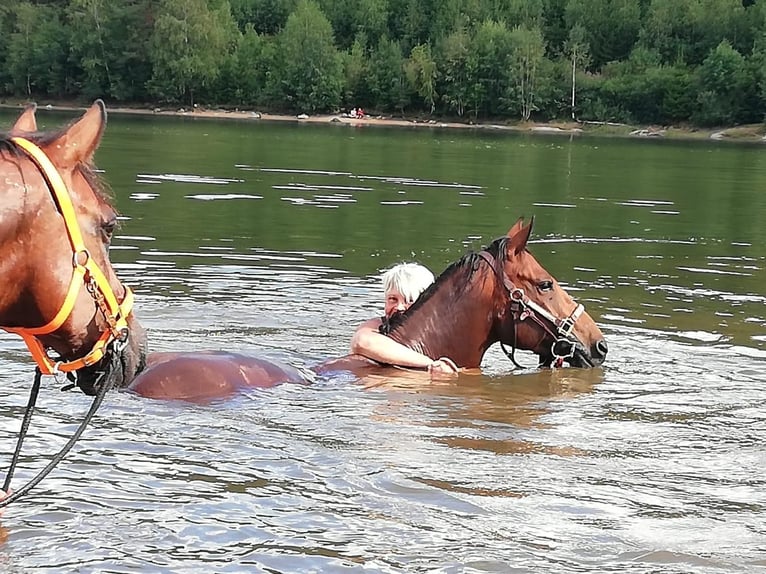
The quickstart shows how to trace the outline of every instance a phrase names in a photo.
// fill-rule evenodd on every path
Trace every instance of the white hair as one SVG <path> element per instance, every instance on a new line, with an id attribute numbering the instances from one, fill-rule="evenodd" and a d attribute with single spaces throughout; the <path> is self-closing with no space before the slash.
<path id="1" fill-rule="evenodd" d="M 384 292 L 387 293 L 392 290 L 398 291 L 405 299 L 407 303 L 411 303 L 415 301 L 424 290 L 434 282 L 434 276 L 430 270 L 424 266 L 416 263 L 402 263 L 393 267 L 385 272 L 382 277 Z"/>

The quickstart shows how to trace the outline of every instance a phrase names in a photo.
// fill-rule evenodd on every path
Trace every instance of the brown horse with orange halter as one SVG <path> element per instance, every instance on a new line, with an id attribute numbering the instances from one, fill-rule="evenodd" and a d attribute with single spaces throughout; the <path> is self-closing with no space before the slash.
<path id="1" fill-rule="evenodd" d="M 109 243 L 117 222 L 117 213 L 94 173 L 92 159 L 105 127 L 106 113 L 102 102 L 98 101 L 78 120 L 58 133 L 37 133 L 34 104 L 23 112 L 7 136 L 0 138 L 0 306 L 0 327 L 22 336 L 31 352 L 41 374 L 67 373 L 84 392 L 95 395 L 100 385 L 125 386 L 144 367 L 146 336 L 132 313 L 133 293 L 119 281 L 109 260 Z"/>
<path id="2" fill-rule="evenodd" d="M 101 138 L 106 121 L 105 106 L 98 100 L 81 118 L 62 131 L 49 134 L 37 133 L 34 104 L 23 112 L 8 135 L 0 136 L 0 310 L 0 328 L 22 337 L 38 366 L 15 449 L 2 486 L 1 508 L 25 495 L 55 467 L 79 438 L 110 387 L 126 385 L 145 366 L 145 333 L 132 314 L 133 293 L 117 279 L 108 256 L 110 239 L 117 222 L 117 214 L 94 173 L 92 159 Z M 15 468 L 18 463 L 43 376 L 64 373 L 86 394 L 95 395 L 91 408 L 68 442 L 36 476 L 7 497 Z"/>
<path id="3" fill-rule="evenodd" d="M 383 328 L 391 338 L 432 358 L 447 357 L 463 368 L 478 368 L 485 353 L 491 345 L 500 342 L 510 359 L 517 365 L 514 355 L 515 348 L 531 351 L 538 355 L 541 366 L 562 366 L 565 362 L 576 367 L 592 367 L 603 364 L 608 348 L 601 331 L 582 305 L 577 305 L 551 274 L 547 272 L 527 249 L 533 221 L 526 225 L 519 219 L 506 236 L 496 240 L 480 253 L 469 253 L 446 269 L 407 311 L 393 318 Z M 359 374 L 378 370 L 381 366 L 357 354 L 320 364 L 316 371 L 350 370 Z"/>

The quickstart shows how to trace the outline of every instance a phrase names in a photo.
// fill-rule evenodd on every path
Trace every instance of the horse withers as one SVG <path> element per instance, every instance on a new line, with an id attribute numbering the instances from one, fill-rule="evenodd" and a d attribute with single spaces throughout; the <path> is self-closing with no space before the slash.
<path id="1" fill-rule="evenodd" d="M 76 376 L 76 383 L 86 394 L 95 394 L 99 385 L 119 386 L 126 386 L 145 365 L 146 335 L 132 312 L 133 293 L 119 281 L 109 259 L 109 245 L 117 223 L 117 212 L 96 175 L 92 161 L 107 122 L 104 104 L 99 100 L 67 128 L 55 133 L 37 132 L 34 104 L 26 108 L 7 135 L 0 137 L 0 300 L 0 327 L 24 338 L 42 374 L 68 372 Z"/>

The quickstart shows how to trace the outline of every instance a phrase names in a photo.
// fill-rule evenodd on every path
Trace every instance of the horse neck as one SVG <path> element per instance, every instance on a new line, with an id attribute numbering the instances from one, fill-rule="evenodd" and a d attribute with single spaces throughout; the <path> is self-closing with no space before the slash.
<path id="1" fill-rule="evenodd" d="M 433 358 L 449 357 L 461 367 L 474 368 L 479 367 L 484 354 L 491 344 L 498 340 L 493 329 L 495 313 L 493 298 L 494 290 L 494 279 L 481 268 L 474 272 L 468 284 L 463 288 L 458 287 L 451 281 L 447 280 L 438 284 L 429 297 L 410 309 L 402 322 L 391 330 L 389 337 L 415 350 Z M 488 280 L 493 282 L 491 286 L 486 284 Z"/>
<path id="2" fill-rule="evenodd" d="M 33 325 L 37 318 L 32 315 L 26 305 L 21 303 L 22 295 L 32 279 L 36 254 L 30 252 L 30 245 L 37 241 L 37 236 L 30 231 L 33 219 L 27 214 L 38 214 L 40 210 L 37 200 L 37 194 L 30 191 L 32 184 L 27 187 L 19 175 L 19 169 L 10 162 L 0 162 L 0 179 L 6 182 L 0 191 L 0 277 L 5 278 L 0 283 L 0 325 Z"/>

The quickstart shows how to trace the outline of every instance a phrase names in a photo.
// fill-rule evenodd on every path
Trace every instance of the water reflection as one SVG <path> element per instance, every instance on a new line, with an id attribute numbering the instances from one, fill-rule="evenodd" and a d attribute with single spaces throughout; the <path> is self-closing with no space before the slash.
<path id="1" fill-rule="evenodd" d="M 611 346 L 604 369 L 512 372 L 506 357 L 493 348 L 485 358 L 483 373 L 437 384 L 407 376 L 359 382 L 340 376 L 302 388 L 287 385 L 206 407 L 147 401 L 114 392 L 73 454 L 28 499 L 6 511 L 0 562 L 8 571 L 321 572 L 523 571 L 528 572 L 741 572 L 764 565 L 766 394 L 762 384 L 766 355 L 764 227 L 766 168 L 761 150 L 633 142 L 526 139 L 477 134 L 289 129 L 246 123 L 204 124 L 215 136 L 196 146 L 200 125 L 192 122 L 130 122 L 112 118 L 99 157 L 126 218 L 112 252 L 119 274 L 137 290 L 137 307 L 156 350 L 223 349 L 262 354 L 303 367 L 346 354 L 353 326 L 381 312 L 378 271 L 400 260 L 420 260 L 436 270 L 504 232 L 519 215 L 537 215 L 533 252 L 597 318 Z M 78 395 L 61 394 L 53 381 L 44 390 L 18 480 L 32 476 L 90 403 Z M 0 415 L 2 438 L 10 446 L 31 379 L 31 363 L 17 338 L 1 338 L 0 361 L 6 391 Z"/>
<path id="2" fill-rule="evenodd" d="M 395 420 L 405 417 L 412 424 L 412 402 L 423 401 L 429 405 L 428 418 L 417 422 L 434 430 L 431 440 L 453 448 L 487 451 L 496 454 L 510 454 L 542 452 L 564 456 L 578 455 L 578 449 L 558 446 L 552 447 L 526 440 L 520 430 L 533 428 L 540 429 L 551 427 L 544 419 L 555 402 L 574 398 L 583 393 L 589 393 L 603 378 L 602 370 L 561 369 L 553 370 L 544 369 L 534 373 L 494 377 L 477 374 L 461 374 L 457 380 L 431 381 L 425 373 L 402 373 L 388 376 L 368 375 L 362 381 L 366 389 L 386 390 L 390 402 L 376 412 L 376 416 L 386 420 Z"/>

